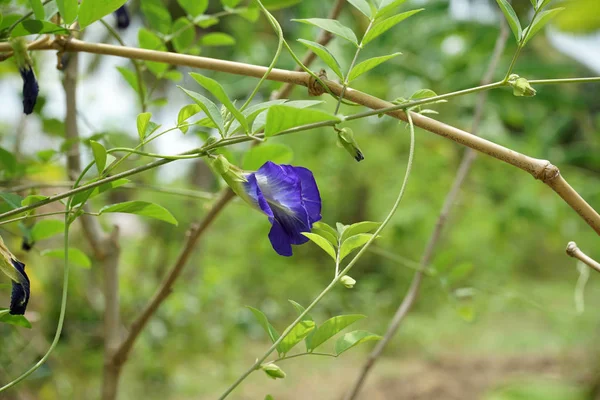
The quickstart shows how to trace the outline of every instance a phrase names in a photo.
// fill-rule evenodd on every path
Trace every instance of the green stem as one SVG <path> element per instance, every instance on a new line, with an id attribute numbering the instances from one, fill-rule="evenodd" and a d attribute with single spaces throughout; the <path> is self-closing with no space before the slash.
<path id="1" fill-rule="evenodd" d="M 27 371 L 4 386 L 0 387 L 0 393 L 14 386 L 25 379 L 43 365 L 56 347 L 59 341 L 64 323 L 66 311 L 68 289 L 69 273 L 68 247 L 69 237 L 69 229 L 70 225 L 68 219 L 68 212 L 65 216 L 64 247 L 64 260 L 65 262 L 63 276 L 63 283 L 61 305 L 59 318 L 54 338 L 48 350 L 40 360 Z"/>
<path id="2" fill-rule="evenodd" d="M 554 79 L 530 80 L 527 81 L 531 84 L 543 85 L 546 84 L 554 84 L 577 83 L 591 83 L 600 82 L 600 77 L 586 77 L 584 78 L 576 78 Z"/>
<path id="3" fill-rule="evenodd" d="M 324 356 L 336 358 L 339 356 L 335 354 L 326 353 L 308 352 L 303 352 L 305 353 L 301 353 L 289 356 L 285 356 L 272 361 L 272 363 L 274 363 L 298 357 L 311 355 L 314 356 Z"/>
<path id="4" fill-rule="evenodd" d="M 263 355 L 231 385 L 226 390 L 218 399 L 223 400 L 253 372 L 259 368 L 260 366 L 294 328 L 297 324 L 301 322 L 304 318 L 338 282 L 342 276 L 346 275 L 349 271 L 367 250 L 373 241 L 377 238 L 380 233 L 387 225 L 397 210 L 403 197 L 412 167 L 414 152 L 414 127 L 410 113 L 408 113 L 410 132 L 410 149 L 406 172 L 404 178 L 400 191 L 392 208 L 382 223 L 367 242 L 347 265 L 317 297 L 313 301 L 281 335 Z"/>
<path id="5" fill-rule="evenodd" d="M 275 54 L 273 59 L 264 75 L 262 77 L 249 97 L 240 109 L 241 112 L 249 105 L 251 101 L 255 96 L 262 85 L 274 67 L 278 60 L 282 50 L 283 46 L 283 33 L 281 27 L 277 22 L 270 12 L 265 8 L 260 0 L 256 0 L 256 1 L 274 29 L 276 30 L 278 38 L 278 46 Z"/>
<path id="6" fill-rule="evenodd" d="M 0 226 L 3 225 L 11 223 L 26 219 L 34 219 L 40 217 L 50 216 L 57 215 L 61 215 L 68 214 L 68 212 L 66 211 L 63 211 L 59 212 L 52 212 L 39 214 L 29 215 L 24 216 L 0 222 Z"/>
<path id="7" fill-rule="evenodd" d="M 345 76 L 341 92 L 336 105 L 334 114 L 338 114 L 344 95 L 349 84 L 348 79 L 358 59 L 359 54 L 363 47 L 363 43 L 364 39 L 372 27 L 375 19 L 371 19 L 361 39 L 361 41 L 357 48 L 348 70 L 347 74 Z"/>
<path id="8" fill-rule="evenodd" d="M 530 23 L 523 32 L 518 44 L 517 49 L 510 64 L 507 72 L 503 81 L 504 82 L 508 82 L 509 76 L 511 75 L 514 68 L 522 50 L 524 47 L 527 36 L 530 31 L 533 24 L 540 11 L 539 7 L 535 11 L 532 19 Z"/>

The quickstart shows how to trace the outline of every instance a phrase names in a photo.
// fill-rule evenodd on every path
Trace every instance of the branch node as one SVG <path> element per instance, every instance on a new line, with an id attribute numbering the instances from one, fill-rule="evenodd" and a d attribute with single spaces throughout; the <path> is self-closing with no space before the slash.
<path id="1" fill-rule="evenodd" d="M 310 76 L 308 84 L 308 92 L 310 96 L 320 96 L 324 94 L 326 90 L 323 86 L 314 76 Z M 327 80 L 327 75 L 325 69 L 321 69 L 318 74 L 318 77 L 322 80 Z"/>
<path id="2" fill-rule="evenodd" d="M 534 178 L 540 180 L 546 184 L 548 184 L 555 179 L 560 176 L 560 170 L 554 165 L 549 162 L 548 160 L 543 161 L 545 165 L 540 169 L 534 173 Z"/>
<path id="3" fill-rule="evenodd" d="M 577 251 L 579 250 L 578 247 L 575 242 L 571 241 L 572 242 L 569 242 L 566 248 L 566 254 L 572 257 L 574 257 Z"/>

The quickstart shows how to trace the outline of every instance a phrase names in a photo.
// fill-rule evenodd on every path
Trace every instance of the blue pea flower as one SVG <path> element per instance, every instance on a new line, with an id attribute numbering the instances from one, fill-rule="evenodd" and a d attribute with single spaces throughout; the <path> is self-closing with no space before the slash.
<path id="1" fill-rule="evenodd" d="M 117 20 L 117 27 L 120 29 L 124 29 L 128 27 L 130 23 L 130 19 L 129 14 L 127 7 L 128 6 L 123 5 L 114 12 L 114 14 Z"/>
<path id="2" fill-rule="evenodd" d="M 25 66 L 19 69 L 21 76 L 23 80 L 23 112 L 28 115 L 32 113 L 38 97 L 39 91 L 39 87 L 33 69 L 29 66 Z"/>
<path id="3" fill-rule="evenodd" d="M 321 201 L 320 194 L 313 175 L 311 171 L 305 168 L 288 165 L 279 165 L 269 161 L 262 166 L 257 171 L 246 176 L 247 181 L 244 185 L 245 190 L 253 201 L 268 217 L 272 225 L 269 235 L 270 242 L 277 253 L 283 256 L 292 256 L 292 244 L 297 245 L 305 243 L 309 240 L 301 232 L 310 232 L 313 224 L 321 219 Z"/>
<path id="4" fill-rule="evenodd" d="M 313 224 L 321 219 L 321 200 L 319 191 L 312 172 L 306 168 L 267 162 L 254 172 L 246 172 L 232 165 L 221 155 L 212 164 L 234 191 L 238 195 L 247 202 L 267 215 L 272 226 L 268 236 L 274 250 L 282 256 L 292 256 L 292 245 L 304 244 L 309 240 L 301 232 L 310 232 Z"/>
<path id="5" fill-rule="evenodd" d="M 11 303 L 10 304 L 9 313 L 15 315 L 21 315 L 25 313 L 30 295 L 30 282 L 28 277 L 25 272 L 25 264 L 17 260 L 15 256 L 6 248 L 1 238 L 0 239 L 0 270 L 4 273 L 11 279 L 12 283 Z"/>

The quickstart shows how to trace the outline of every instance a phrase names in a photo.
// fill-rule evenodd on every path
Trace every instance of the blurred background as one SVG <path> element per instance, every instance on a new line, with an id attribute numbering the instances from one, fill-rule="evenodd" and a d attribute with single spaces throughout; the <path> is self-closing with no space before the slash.
<path id="1" fill-rule="evenodd" d="M 448 221 L 415 306 L 368 379 L 360 399 L 393 399 L 580 400 L 600 398 L 599 315 L 600 279 L 565 255 L 566 243 L 573 240 L 593 258 L 600 258 L 597 235 L 552 191 L 522 171 L 482 155 L 476 161 Z M 288 298 L 306 306 L 332 279 L 334 268 L 328 256 L 312 244 L 295 247 L 293 258 L 278 257 L 266 237 L 270 227 L 266 218 L 237 199 L 222 213 L 202 239 L 181 278 L 137 342 L 122 377 L 119 399 L 214 399 L 269 346 L 268 339 L 245 305 L 262 309 L 281 332 L 296 316 Z M 441 94 L 479 85 L 499 33 L 501 15 L 494 0 L 408 0 L 401 9 L 426 8 L 377 39 L 363 50 L 360 60 L 400 51 L 403 55 L 369 72 L 354 83 L 355 88 L 385 99 L 408 98 L 417 90 L 427 88 Z M 446 139 L 418 129 L 413 172 L 400 209 L 373 248 L 350 273 L 358 282 L 352 291 L 339 286 L 311 313 L 318 322 L 342 313 L 368 315 L 353 327 L 383 334 L 408 287 L 465 149 Z M 479 134 L 487 139 L 533 157 L 550 160 L 593 207 L 600 209 L 600 88 L 598 84 L 540 85 L 534 98 L 514 97 L 509 87 L 490 92 Z M 121 226 L 121 309 L 123 322 L 127 327 L 153 293 L 183 245 L 186 228 L 203 217 L 222 184 L 202 161 L 180 161 L 133 177 L 136 189 L 121 188 L 91 200 L 93 211 L 111 203 L 144 198 L 168 208 L 180 222 L 178 227 L 122 214 L 100 217 L 103 226 Z M 366 159 L 358 164 L 339 147 L 331 130 L 323 129 L 273 139 L 294 149 L 293 163 L 313 170 L 323 198 L 323 222 L 382 221 L 396 198 L 406 166 L 409 138 L 405 123 L 375 116 L 350 123 Z M 21 115 L 21 80 L 13 60 L 0 63 L 0 124 L 3 192 L 31 182 L 57 185 L 65 181 L 64 94 L 54 52 L 33 53 L 41 95 L 33 116 Z M 99 399 L 102 370 L 102 275 L 95 261 L 90 269 L 75 268 L 70 281 L 67 315 L 62 340 L 46 364 L 2 399 Z M 30 252 L 21 251 L 22 228 L 16 223 L 2 226 L 1 236 L 27 266 L 33 292 L 28 314 L 32 330 L 0 323 L 0 382 L 5 383 L 30 367 L 47 349 L 55 331 L 60 303 L 62 263 L 40 253 L 61 246 L 61 236 L 37 243 Z M 83 161 L 93 160 L 87 139 L 100 140 L 107 148 L 137 145 L 136 115 L 142 111 L 138 96 L 125 79 L 135 71 L 127 59 L 81 54 L 78 92 Z M 600 13 L 597 0 L 552 1 L 568 8 L 546 29 L 535 37 L 524 50 L 514 72 L 529 79 L 585 77 L 600 75 Z M 300 358 L 280 363 L 288 378 L 275 381 L 255 372 L 231 397 L 237 399 L 263 399 L 269 392 L 276 399 L 337 399 L 351 385 L 373 344 L 366 344 L 336 359 Z M 266 19 L 251 13 L 223 13 L 223 4 L 211 0 L 206 14 L 219 17 L 192 29 L 193 39 L 184 45 L 168 43 L 169 50 L 268 66 L 278 41 Z M 199 91 L 186 68 L 171 68 L 160 76 L 144 67 L 148 112 L 165 128 L 175 126 L 179 109 L 190 102 L 176 85 Z M 315 40 L 317 28 L 289 21 L 293 18 L 326 17 L 334 1 L 304 0 L 273 12 L 298 55 L 306 50 L 295 39 Z M 199 146 L 207 138 L 207 130 L 198 126 L 184 134 L 174 130 L 151 145 L 148 151 L 173 154 Z M 471 94 L 434 107 L 440 114 L 433 117 L 469 131 L 477 98 Z M 127 45 L 137 47 L 140 28 L 161 33 L 141 1 L 128 1 L 132 25 L 118 32 Z M 243 101 L 257 83 L 255 79 L 198 70 L 221 82 L 231 98 Z M 339 18 L 360 36 L 368 21 L 348 4 Z M 353 55 L 352 45 L 337 39 L 328 46 L 346 71 Z M 117 44 L 103 25 L 96 23 L 85 30 L 86 41 Z M 493 79 L 502 79 L 517 46 L 511 35 Z M 186 14 L 175 0 L 147 0 L 162 5 L 174 22 Z M 532 14 L 530 0 L 512 1 L 524 27 Z M 93 256 L 76 223 L 71 234 L 72 245 Z M 21 12 L 28 2 L 0 1 L 2 15 Z M 247 145 L 228 148 L 227 156 L 241 165 Z M 266 82 L 257 100 L 265 101 L 281 84 Z M 11 284 L 3 279 L 0 288 L 1 305 L 8 304 Z M 277 66 L 288 70 L 296 67 L 290 56 L 283 54 Z M 159 192 L 163 189 L 194 190 L 194 197 Z M 324 96 L 322 108 L 332 111 L 336 101 Z M 297 88 L 290 98 L 309 99 L 304 89 Z M 39 188 L 35 193 L 51 195 L 62 188 Z M 146 164 L 146 159 L 132 159 L 123 168 Z M 364 110 L 358 107 L 342 106 L 345 115 Z M 105 21 L 114 28 L 116 19 L 110 15 Z M 318 59 L 311 69 L 325 67 Z"/>

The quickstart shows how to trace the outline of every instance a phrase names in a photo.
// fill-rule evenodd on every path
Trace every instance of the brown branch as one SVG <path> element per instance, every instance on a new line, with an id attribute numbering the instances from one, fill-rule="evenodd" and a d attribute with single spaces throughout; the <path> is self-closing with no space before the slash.
<path id="1" fill-rule="evenodd" d="M 344 400 L 351 400 L 357 397 L 369 373 L 389 342 L 393 338 L 404 319 L 416 301 L 425 270 L 430 263 L 446 222 L 463 184 L 477 155 L 474 149 L 468 148 L 464 155 L 450 190 L 447 195 L 434 228 L 430 236 L 420 262 L 420 267 L 415 273 L 407 293 L 395 313 L 382 340 L 378 342 L 376 346 L 369 355 L 351 389 L 344 398 Z M 493 76 L 504 50 L 509 33 L 507 24 L 502 22 L 500 34 L 497 39 L 486 71 L 481 81 L 482 86 L 492 82 Z M 484 91 L 477 96 L 476 105 L 471 131 L 473 135 L 477 135 L 485 108 L 488 92 Z"/>
<path id="2" fill-rule="evenodd" d="M 584 263 L 590 267 L 600 273 L 600 263 L 599 263 L 584 253 L 580 250 L 575 242 L 572 241 L 567 244 L 566 252 L 568 256 L 575 258 Z"/>

